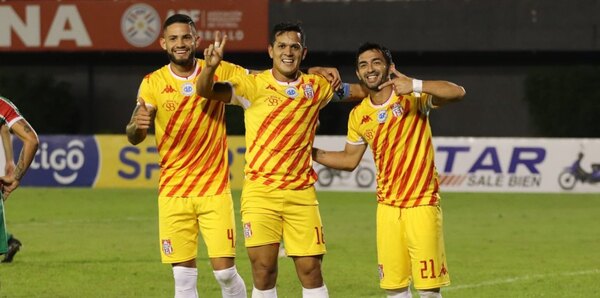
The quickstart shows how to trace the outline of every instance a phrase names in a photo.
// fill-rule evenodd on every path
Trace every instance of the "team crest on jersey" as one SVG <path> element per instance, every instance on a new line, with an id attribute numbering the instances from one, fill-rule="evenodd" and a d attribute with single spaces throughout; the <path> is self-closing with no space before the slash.
<path id="1" fill-rule="evenodd" d="M 252 236 L 252 232 L 251 223 L 249 222 L 245 223 L 244 222 L 243 227 L 244 237 L 246 238 L 250 238 Z"/>
<path id="2" fill-rule="evenodd" d="M 162 245 L 162 249 L 165 255 L 171 255 L 173 252 L 173 248 L 170 239 L 163 239 L 162 241 L 161 239 Z"/>
<path id="3" fill-rule="evenodd" d="M 399 103 L 394 103 L 391 108 L 393 116 L 398 117 L 402 116 L 403 112 L 403 108 L 401 104 Z"/>
<path id="4" fill-rule="evenodd" d="M 187 82 L 183 84 L 182 87 L 181 91 L 183 95 L 188 96 L 192 96 L 190 95 L 194 94 L 194 86 L 192 83 L 188 82 Z"/>
<path id="5" fill-rule="evenodd" d="M 378 264 L 379 279 L 382 280 L 384 277 L 384 269 L 383 264 Z"/>
<path id="6" fill-rule="evenodd" d="M 314 91 L 312 85 L 307 85 L 309 84 L 305 85 L 304 84 L 304 89 L 305 97 L 310 100 L 312 100 L 314 97 Z"/>
<path id="7" fill-rule="evenodd" d="M 298 94 L 297 89 L 294 87 L 288 87 L 285 91 L 286 95 L 292 98 L 296 98 Z"/>
<path id="8" fill-rule="evenodd" d="M 385 122 L 387 119 L 387 110 L 385 109 L 381 110 L 380 109 L 377 113 L 377 120 L 380 124 Z"/>

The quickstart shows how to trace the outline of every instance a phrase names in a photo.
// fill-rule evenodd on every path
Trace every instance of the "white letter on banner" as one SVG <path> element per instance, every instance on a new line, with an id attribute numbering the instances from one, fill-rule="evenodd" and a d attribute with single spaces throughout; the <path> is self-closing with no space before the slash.
<path id="1" fill-rule="evenodd" d="M 58 9 L 51 25 L 46 39 L 43 46 L 50 46 L 55 47 L 59 45 L 61 40 L 74 40 L 77 46 L 83 47 L 92 45 L 89 35 L 78 11 L 76 5 L 61 5 Z M 70 26 L 70 30 L 65 29 L 68 22 Z"/>
<path id="2" fill-rule="evenodd" d="M 25 46 L 30 47 L 35 47 L 40 46 L 40 7 L 36 4 L 35 6 L 26 6 L 26 17 L 25 15 L 26 22 L 23 22 L 11 6 L 0 6 L 0 31 L 0 46 L 8 47 L 12 45 L 11 32 L 14 29 L 15 34 L 20 38 Z"/>

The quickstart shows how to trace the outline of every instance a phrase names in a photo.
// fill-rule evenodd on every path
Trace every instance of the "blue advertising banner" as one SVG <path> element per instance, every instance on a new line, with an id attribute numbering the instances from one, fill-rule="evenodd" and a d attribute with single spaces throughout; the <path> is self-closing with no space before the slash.
<path id="1" fill-rule="evenodd" d="M 22 186 L 58 186 L 89 187 L 93 186 L 100 167 L 100 153 L 94 136 L 62 135 L 57 135 L 47 136 L 41 135 L 39 148 L 29 169 L 21 182 Z M 22 147 L 22 142 L 17 138 L 13 138 L 13 145 L 15 158 L 18 158 L 20 152 Z"/>

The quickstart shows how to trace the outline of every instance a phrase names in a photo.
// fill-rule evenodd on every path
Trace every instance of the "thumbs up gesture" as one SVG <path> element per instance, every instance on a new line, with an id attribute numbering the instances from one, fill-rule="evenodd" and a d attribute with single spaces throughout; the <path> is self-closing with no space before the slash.
<path id="1" fill-rule="evenodd" d="M 146 105 L 145 100 L 144 102 L 143 98 L 139 97 L 138 100 L 138 105 L 136 108 L 134 119 L 135 124 L 137 129 L 142 129 L 144 130 L 149 128 L 151 124 L 151 112 Z"/>

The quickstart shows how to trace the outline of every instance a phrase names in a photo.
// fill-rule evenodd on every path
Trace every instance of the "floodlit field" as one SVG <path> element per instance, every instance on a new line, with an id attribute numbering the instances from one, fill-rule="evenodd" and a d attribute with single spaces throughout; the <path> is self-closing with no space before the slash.
<path id="1" fill-rule="evenodd" d="M 6 203 L 8 227 L 24 245 L 12 264 L 0 264 L 0 297 L 172 297 L 172 274 L 169 266 L 160 264 L 157 239 L 156 192 L 147 190 L 109 190 L 21 188 Z M 452 285 L 443 289 L 444 297 L 598 297 L 600 272 L 600 195 L 551 194 L 453 194 L 444 194 L 442 205 L 444 210 L 446 246 Z M 374 229 L 375 200 L 373 194 L 322 192 L 320 196 L 321 210 L 325 226 L 328 249 L 324 264 L 324 274 L 331 297 L 385 297 L 378 287 Z M 279 297 L 302 297 L 291 259 L 281 259 L 278 286 Z M 199 254 L 199 286 L 201 297 L 220 297 L 220 291 L 209 267 L 205 252 L 201 247 Z M 238 232 L 238 267 L 250 291 L 251 279 L 249 264 L 243 246 L 242 233 Z M 239 193 L 233 193 L 238 207 Z"/>

